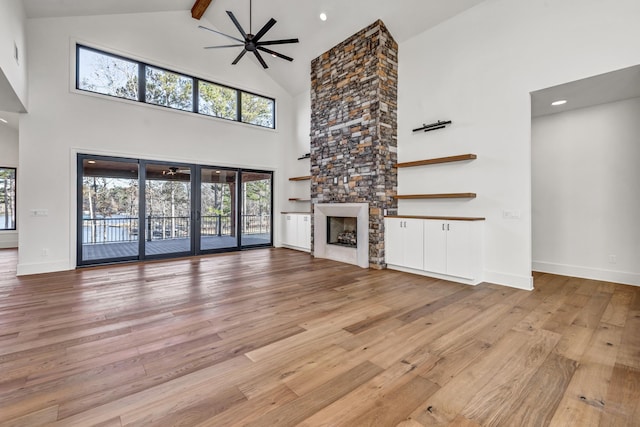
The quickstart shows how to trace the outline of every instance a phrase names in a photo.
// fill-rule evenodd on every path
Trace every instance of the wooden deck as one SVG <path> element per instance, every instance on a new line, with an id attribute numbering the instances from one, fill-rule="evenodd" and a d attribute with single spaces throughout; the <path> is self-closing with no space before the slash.
<path id="1" fill-rule="evenodd" d="M 133 425 L 188 426 L 361 426 L 639 426 L 640 404 L 640 288 L 536 273 L 534 292 L 528 292 L 487 284 L 472 287 L 389 270 L 366 270 L 285 249 L 267 249 L 159 262 L 137 263 L 15 278 L 16 251 L 0 250 L 0 425 L 35 426 L 129 426 Z"/>
<path id="2" fill-rule="evenodd" d="M 138 254 L 138 241 L 132 242 L 101 243 L 93 244 L 84 244 L 82 249 L 83 251 L 83 260 L 87 261 L 128 257 L 136 257 Z M 190 251 L 190 239 L 186 238 L 175 238 L 177 239 L 156 240 L 145 243 L 146 255 L 149 256 L 185 252 Z M 236 247 L 238 238 L 230 236 L 204 236 L 201 240 L 201 250 L 213 250 Z M 269 234 L 251 234 L 242 236 L 242 245 L 250 245 L 269 244 L 271 239 Z"/>

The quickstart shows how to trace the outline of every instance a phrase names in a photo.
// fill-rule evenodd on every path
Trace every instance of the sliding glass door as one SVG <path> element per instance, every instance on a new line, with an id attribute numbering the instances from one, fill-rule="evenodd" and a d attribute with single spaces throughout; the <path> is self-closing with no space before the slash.
<path id="1" fill-rule="evenodd" d="M 196 218 L 199 223 L 199 252 L 207 252 L 227 250 L 239 247 L 236 219 L 238 211 L 237 204 L 237 170 L 228 170 L 220 168 L 200 167 L 200 206 Z"/>
<path id="2" fill-rule="evenodd" d="M 77 265 L 85 265 L 194 255 L 272 245 L 272 197 L 273 187 L 272 172 L 256 171 L 209 166 L 85 155 L 78 155 L 78 222 Z"/>
<path id="3" fill-rule="evenodd" d="M 242 226 L 241 241 L 241 246 L 258 246 L 271 245 L 272 239 L 272 173 L 260 171 L 242 171 L 242 213 L 241 222 Z"/>
<path id="4" fill-rule="evenodd" d="M 79 265 L 131 260 L 139 259 L 139 163 L 133 160 L 98 157 L 80 157 L 78 164 L 78 174 L 80 178 L 78 184 L 78 244 L 77 257 Z"/>
<path id="5" fill-rule="evenodd" d="M 144 211 L 145 237 L 144 252 L 146 257 L 155 257 L 189 255 L 193 253 L 192 236 L 192 179 L 192 168 L 188 165 L 161 163 L 144 163 L 145 176 L 145 207 Z"/>

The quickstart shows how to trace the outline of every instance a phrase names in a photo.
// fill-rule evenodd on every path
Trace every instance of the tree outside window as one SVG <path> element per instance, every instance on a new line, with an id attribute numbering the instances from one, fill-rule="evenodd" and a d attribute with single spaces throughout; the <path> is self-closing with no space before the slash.
<path id="1" fill-rule="evenodd" d="M 10 168 L 2 167 L 0 170 L 0 230 L 16 230 L 16 168 Z"/>

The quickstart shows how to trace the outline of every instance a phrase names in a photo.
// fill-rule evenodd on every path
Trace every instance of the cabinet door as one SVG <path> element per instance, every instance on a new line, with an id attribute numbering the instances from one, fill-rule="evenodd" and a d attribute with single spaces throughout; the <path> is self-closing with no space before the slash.
<path id="1" fill-rule="evenodd" d="M 424 220 L 424 270 L 443 274 L 447 274 L 447 238 L 446 223 L 434 220 Z"/>
<path id="2" fill-rule="evenodd" d="M 425 221 L 418 219 L 403 219 L 403 230 L 404 260 L 403 264 L 405 267 L 422 270 L 424 263 L 424 245 L 423 224 Z"/>
<path id="3" fill-rule="evenodd" d="M 404 261 L 404 253 L 403 236 L 404 236 L 401 219 L 397 218 L 385 218 L 385 261 L 387 264 L 398 265 L 403 265 Z"/>
<path id="4" fill-rule="evenodd" d="M 473 227 L 476 225 L 468 221 L 448 221 L 449 228 L 447 233 L 447 274 L 454 276 L 465 278 L 474 278 L 474 272 L 476 263 L 475 258 L 478 252 L 478 246 L 473 237 Z"/>
<path id="5" fill-rule="evenodd" d="M 297 220 L 296 215 L 288 214 L 283 214 L 283 232 L 282 243 L 288 245 L 296 246 L 297 224 Z"/>
<path id="6" fill-rule="evenodd" d="M 297 238 L 298 246 L 305 249 L 310 249 L 310 234 L 311 230 L 310 223 L 310 215 L 298 215 L 297 224 Z"/>

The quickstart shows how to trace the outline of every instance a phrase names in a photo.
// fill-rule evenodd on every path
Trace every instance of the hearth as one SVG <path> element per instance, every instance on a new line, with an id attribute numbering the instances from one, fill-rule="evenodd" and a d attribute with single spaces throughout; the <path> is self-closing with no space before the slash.
<path id="1" fill-rule="evenodd" d="M 327 258 L 356 265 L 365 268 L 369 268 L 369 203 L 334 203 L 332 204 L 314 204 L 314 256 L 320 258 Z"/>
<path id="2" fill-rule="evenodd" d="M 327 216 L 327 244 L 343 246 L 353 248 L 357 248 L 357 218 L 353 217 L 343 217 Z"/>

